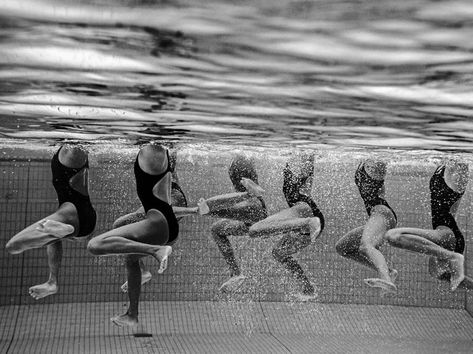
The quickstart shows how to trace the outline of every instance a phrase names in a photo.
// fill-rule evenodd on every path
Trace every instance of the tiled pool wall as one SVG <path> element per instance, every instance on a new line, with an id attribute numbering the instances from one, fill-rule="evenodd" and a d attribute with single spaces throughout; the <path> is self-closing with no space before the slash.
<path id="1" fill-rule="evenodd" d="M 397 296 L 380 297 L 377 291 L 365 286 L 362 279 L 374 276 L 374 272 L 339 256 L 335 251 L 335 242 L 350 230 L 363 224 L 367 217 L 353 178 L 359 159 L 330 157 L 326 156 L 316 160 L 313 195 L 326 217 L 326 229 L 316 242 L 300 252 L 296 257 L 317 289 L 318 301 L 328 303 L 380 304 L 453 308 L 466 308 L 473 313 L 473 298 L 462 289 L 451 294 L 447 283 L 438 281 L 428 276 L 427 257 L 386 246 L 381 248 L 391 266 L 399 271 Z M 0 242 L 2 246 L 0 264 L 0 305 L 66 302 L 126 301 L 126 295 L 120 292 L 120 286 L 125 279 L 125 271 L 120 257 L 93 257 L 86 252 L 86 242 L 65 242 L 59 293 L 37 302 L 28 296 L 28 287 L 46 281 L 48 273 L 45 249 L 28 251 L 20 255 L 9 255 L 4 248 L 5 243 L 16 232 L 54 211 L 57 206 L 56 196 L 51 183 L 50 160 L 52 153 L 28 161 L 25 156 L 10 156 L 0 161 Z M 168 270 L 162 275 L 155 274 L 154 279 L 143 288 L 142 300 L 220 300 L 218 288 L 229 276 L 227 267 L 210 235 L 210 225 L 217 219 L 195 216 L 182 221 L 180 238 L 174 249 Z M 98 223 L 93 236 L 108 230 L 116 218 L 139 207 L 132 168 L 135 154 L 114 158 L 109 155 L 90 154 L 90 194 L 98 214 Z M 248 279 L 232 299 L 244 301 L 289 301 L 296 287 L 289 274 L 270 256 L 277 239 L 250 239 L 246 237 L 230 237 L 237 257 Z M 386 181 L 386 198 L 398 214 L 398 226 L 430 227 L 429 179 L 436 166 L 430 162 L 409 164 L 401 160 L 390 164 Z M 233 191 L 227 171 L 231 158 L 231 153 L 212 154 L 195 151 L 178 152 L 177 169 L 181 185 L 187 196 L 190 205 L 194 205 L 198 199 Z M 260 183 L 267 192 L 265 200 L 271 214 L 286 206 L 282 193 L 282 172 L 286 158 L 255 154 Z M 471 230 L 471 192 L 473 183 L 470 183 L 457 215 L 457 221 L 467 240 L 467 273 L 473 274 Z M 152 272 L 157 266 L 151 259 L 145 259 Z"/>

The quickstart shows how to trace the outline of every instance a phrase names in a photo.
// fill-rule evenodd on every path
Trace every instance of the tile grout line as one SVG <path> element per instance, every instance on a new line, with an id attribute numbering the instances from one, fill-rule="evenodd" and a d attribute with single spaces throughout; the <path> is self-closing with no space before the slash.
<path id="1" fill-rule="evenodd" d="M 277 343 L 278 343 L 285 349 L 290 353 L 292 353 L 292 351 L 285 345 L 274 335 L 270 329 L 262 304 L 261 300 L 259 303 L 259 304 L 261 312 L 263 316 L 264 321 L 266 325 L 268 334 L 273 338 L 274 338 Z"/>
<path id="2" fill-rule="evenodd" d="M 20 303 L 19 303 L 14 322 L 12 335 L 11 336 L 10 342 L 7 348 L 6 353 L 8 353 L 15 339 L 15 336 L 18 323 L 20 310 L 21 310 L 23 301 L 22 300 L 23 296 L 21 294 L 20 297 Z M 24 225 L 26 226 L 27 219 L 27 215 L 29 196 L 29 183 L 27 183 L 26 186 L 26 199 L 24 215 Z M 25 255 L 23 251 L 22 256 L 21 267 L 21 271 L 20 284 L 23 284 L 24 270 Z M 27 174 L 27 181 L 29 181 L 30 173 L 30 165 L 28 165 Z"/>

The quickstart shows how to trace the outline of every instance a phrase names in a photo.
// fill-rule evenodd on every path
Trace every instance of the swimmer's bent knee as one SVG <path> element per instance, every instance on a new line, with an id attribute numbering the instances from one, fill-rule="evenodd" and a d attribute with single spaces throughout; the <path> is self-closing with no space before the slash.
<path id="1" fill-rule="evenodd" d="M 99 255 L 103 254 L 101 244 L 101 242 L 96 239 L 92 239 L 88 242 L 87 247 L 88 252 L 89 252 L 94 255 Z"/>
<path id="2" fill-rule="evenodd" d="M 276 248 L 275 247 L 272 251 L 272 255 L 273 257 L 276 261 L 280 262 L 287 258 L 287 255 L 283 254 L 284 253 L 280 250 Z"/>
<path id="3" fill-rule="evenodd" d="M 211 234 L 214 239 L 220 239 L 225 233 L 225 228 L 220 223 L 216 223 L 211 226 Z"/>
<path id="4" fill-rule="evenodd" d="M 12 239 L 8 241 L 5 247 L 8 253 L 9 252 L 11 254 L 18 254 L 23 252 L 23 251 L 20 246 L 20 242 L 19 242 Z"/>
<path id="5" fill-rule="evenodd" d="M 346 246 L 344 242 L 338 241 L 335 245 L 336 252 L 340 255 L 343 256 L 347 254 L 346 247 L 344 246 Z"/>
<path id="6" fill-rule="evenodd" d="M 335 246 L 336 252 L 340 255 L 344 257 L 348 256 L 348 255 L 357 253 L 358 249 L 358 247 L 356 247 L 352 244 L 348 243 L 347 241 L 342 239 L 337 242 Z"/>
<path id="7" fill-rule="evenodd" d="M 394 243 L 398 242 L 400 238 L 402 233 L 395 229 L 389 229 L 385 234 L 385 238 L 388 242 L 393 243 Z"/>
<path id="8" fill-rule="evenodd" d="M 257 226 L 257 224 L 255 224 L 251 226 L 248 231 L 248 234 L 250 238 L 255 238 L 260 237 L 263 235 L 261 227 Z"/>

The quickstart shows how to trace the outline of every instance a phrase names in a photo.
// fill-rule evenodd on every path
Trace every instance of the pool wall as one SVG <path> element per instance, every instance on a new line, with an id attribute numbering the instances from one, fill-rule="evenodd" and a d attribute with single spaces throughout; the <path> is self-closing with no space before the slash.
<path id="1" fill-rule="evenodd" d="M 364 285 L 363 278 L 374 277 L 375 273 L 341 257 L 335 251 L 335 242 L 348 231 L 364 223 L 366 214 L 353 177 L 359 158 L 320 155 L 316 162 L 313 195 L 326 217 L 326 229 L 316 242 L 300 252 L 296 257 L 316 287 L 319 301 L 327 303 L 396 305 L 453 308 L 467 308 L 472 314 L 473 298 L 462 289 L 451 294 L 447 284 L 429 277 L 427 267 L 427 257 L 383 246 L 382 250 L 390 264 L 399 271 L 397 296 L 380 297 L 377 291 Z M 9 255 L 3 247 L 11 236 L 26 226 L 46 216 L 57 208 L 56 196 L 51 183 L 50 160 L 53 150 L 48 154 L 27 161 L 27 156 L 9 156 L 0 161 L 0 242 L 2 246 L 0 264 L 0 305 L 67 302 L 127 301 L 126 295 L 120 292 L 120 286 L 125 279 L 125 271 L 120 257 L 93 257 L 85 250 L 86 242 L 65 242 L 59 293 L 39 301 L 33 300 L 28 294 L 28 287 L 46 281 L 48 273 L 45 249 L 29 251 L 19 255 Z M 153 280 L 143 288 L 142 300 L 202 301 L 222 299 L 217 289 L 229 276 L 227 267 L 210 235 L 209 228 L 216 218 L 195 216 L 181 222 L 181 235 L 172 255 L 169 269 L 162 275 L 155 274 Z M 136 151 L 116 158 L 108 154 L 90 154 L 90 194 L 98 214 L 98 223 L 93 236 L 108 230 L 116 218 L 139 207 L 139 201 L 136 196 L 132 166 Z M 232 295 L 232 299 L 247 301 L 289 301 L 297 286 L 287 272 L 270 256 L 277 239 L 250 239 L 246 237 L 230 237 L 243 272 L 249 277 L 238 293 Z M 386 198 L 398 215 L 398 226 L 430 228 L 430 211 L 428 181 L 435 168 L 434 162 L 413 163 L 397 160 L 390 164 L 386 181 Z M 181 186 L 187 196 L 190 205 L 195 205 L 199 198 L 233 191 L 227 171 L 231 158 L 231 153 L 215 154 L 186 150 L 178 154 L 177 169 Z M 265 200 L 271 214 L 286 206 L 281 190 L 285 157 L 256 154 L 260 185 L 268 191 Z M 467 273 L 473 274 L 472 254 L 471 195 L 473 183 L 470 183 L 457 215 L 457 221 L 467 240 Z M 152 272 L 156 265 L 150 258 L 146 262 Z"/>

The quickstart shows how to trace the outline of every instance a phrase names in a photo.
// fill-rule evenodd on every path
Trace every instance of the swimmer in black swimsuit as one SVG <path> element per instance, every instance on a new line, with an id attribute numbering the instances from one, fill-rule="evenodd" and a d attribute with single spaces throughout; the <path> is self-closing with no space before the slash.
<path id="1" fill-rule="evenodd" d="M 230 270 L 230 279 L 223 283 L 219 290 L 223 292 L 232 292 L 238 289 L 246 278 L 241 272 L 239 265 L 235 258 L 231 244 L 228 238 L 230 236 L 240 236 L 247 235 L 250 226 L 256 222 L 267 217 L 267 213 L 265 204 L 262 198 L 263 189 L 258 184 L 258 178 L 253 159 L 243 154 L 238 154 L 233 159 L 228 170 L 230 179 L 236 192 L 223 195 L 215 196 L 205 200 L 201 199 L 198 204 L 199 214 L 219 217 L 224 219 L 215 222 L 211 227 L 211 233 Z"/>
<path id="2" fill-rule="evenodd" d="M 141 290 L 141 271 L 139 263 L 139 256 L 153 256 L 159 263 L 158 273 L 162 273 L 167 267 L 168 257 L 172 250 L 171 245 L 178 237 L 179 227 L 176 214 L 171 206 L 171 174 L 168 151 L 163 146 L 155 144 L 143 146 L 138 154 L 134 167 L 138 195 L 147 217 L 143 220 L 119 227 L 93 238 L 88 245 L 88 249 L 92 254 L 101 256 L 122 254 L 131 255 L 127 257 L 128 287 L 128 294 L 130 301 L 129 308 L 125 314 L 116 316 L 111 319 L 118 326 L 129 326 L 134 328 L 138 327 L 138 318 L 139 298 Z"/>
<path id="3" fill-rule="evenodd" d="M 306 301 L 315 297 L 314 288 L 301 267 L 292 256 L 308 246 L 317 239 L 325 224 L 323 215 L 311 196 L 312 183 L 314 167 L 314 155 L 304 153 L 294 157 L 287 163 L 283 173 L 284 174 L 283 191 L 289 207 L 256 223 L 250 227 L 249 233 L 250 237 L 266 237 L 283 235 L 272 251 L 273 257 L 287 269 L 298 281 L 301 285 L 301 293 L 295 295 L 302 301 Z"/>
<path id="4" fill-rule="evenodd" d="M 451 159 L 444 165 L 438 166 L 430 180 L 431 206 L 431 213 L 433 230 L 414 228 L 398 228 L 390 230 L 386 233 L 386 238 L 392 246 L 431 256 L 429 262 L 429 268 L 431 275 L 439 279 L 450 281 L 452 291 L 459 287 L 473 289 L 473 279 L 464 276 L 464 259 L 463 254 L 465 247 L 464 238 L 456 223 L 454 217 L 468 182 L 468 164 Z"/>
<path id="5" fill-rule="evenodd" d="M 395 227 L 397 223 L 397 219 L 396 215 L 384 198 L 384 179 L 386 172 L 386 164 L 383 162 L 369 159 L 359 165 L 355 174 L 355 182 L 358 188 L 368 214 L 369 218 L 365 225 L 357 228 L 351 231 L 340 239 L 336 245 L 337 252 L 342 256 L 353 260 L 377 271 L 380 278 L 373 278 L 365 279 L 364 282 L 369 286 L 381 288 L 381 294 L 391 293 L 395 293 L 397 289 L 394 282 L 398 272 L 389 268 L 383 255 L 378 248 L 384 243 L 386 231 Z"/>
<path id="6" fill-rule="evenodd" d="M 187 199 L 183 191 L 180 186 L 176 168 L 177 155 L 175 150 L 171 150 L 169 157 L 170 158 L 171 184 L 171 204 L 175 213 L 177 216 L 178 222 L 184 216 L 190 215 L 198 213 L 198 208 L 188 208 Z M 143 207 L 140 207 L 139 209 L 131 213 L 118 218 L 113 224 L 113 228 L 116 228 L 146 219 L 146 214 Z M 141 272 L 141 285 L 145 284 L 151 280 L 152 276 L 151 272 L 147 270 L 140 256 L 139 261 Z M 128 293 L 128 282 L 126 281 L 121 287 L 121 289 L 124 293 Z"/>
<path id="7" fill-rule="evenodd" d="M 90 201 L 88 190 L 88 156 L 85 150 L 77 146 L 62 146 L 54 155 L 51 162 L 53 181 L 52 181 L 58 197 L 59 206 L 56 212 L 33 224 L 14 236 L 6 245 L 7 251 L 13 254 L 17 254 L 27 250 L 47 246 L 48 262 L 50 272 L 48 282 L 38 285 L 29 288 L 29 294 L 37 300 L 56 293 L 58 289 L 57 279 L 62 257 L 62 240 L 68 240 L 77 239 L 89 235 L 95 227 L 96 221 L 96 213 Z"/>

